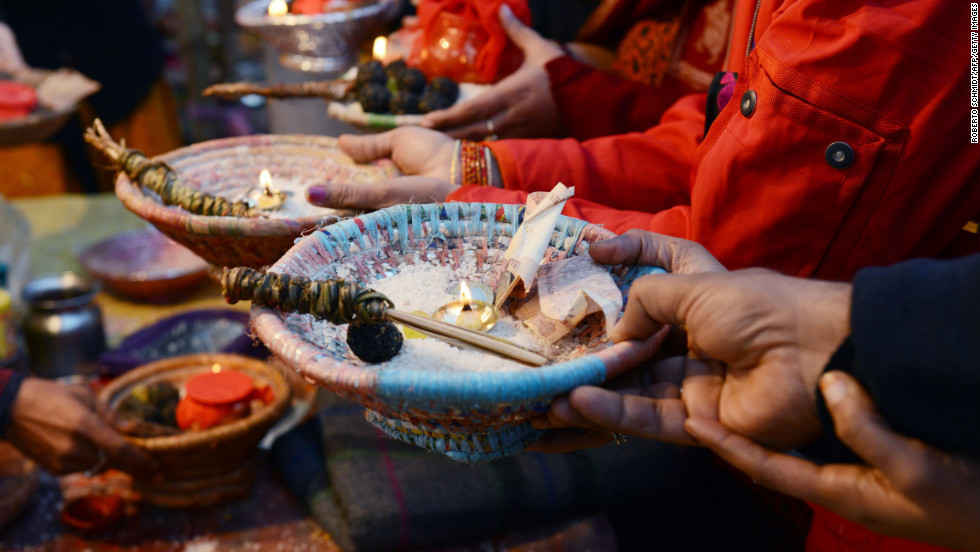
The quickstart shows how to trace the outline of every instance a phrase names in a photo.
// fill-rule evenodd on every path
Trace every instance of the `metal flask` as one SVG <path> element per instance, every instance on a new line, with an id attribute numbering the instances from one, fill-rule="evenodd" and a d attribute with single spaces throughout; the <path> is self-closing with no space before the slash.
<path id="1" fill-rule="evenodd" d="M 101 310 L 93 300 L 99 288 L 93 281 L 71 272 L 40 277 L 28 283 L 22 292 L 29 310 L 24 323 L 23 329 L 32 371 L 40 377 L 55 379 L 93 378 L 97 373 L 97 362 L 99 355 L 107 349 Z"/>

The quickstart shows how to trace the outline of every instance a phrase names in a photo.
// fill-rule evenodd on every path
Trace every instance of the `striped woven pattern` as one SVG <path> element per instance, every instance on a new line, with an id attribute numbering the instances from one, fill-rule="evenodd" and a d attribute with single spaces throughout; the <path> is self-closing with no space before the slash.
<path id="1" fill-rule="evenodd" d="M 580 385 L 603 382 L 608 369 L 622 363 L 630 363 L 647 353 L 639 343 L 609 344 L 600 320 L 575 332 L 577 358 L 543 367 L 489 372 L 476 370 L 434 371 L 421 367 L 395 370 L 362 362 L 349 352 L 343 326 L 328 325 L 309 316 L 252 306 L 252 325 L 259 338 L 280 358 L 310 380 L 338 394 L 359 401 L 369 409 L 368 419 L 390 436 L 469 462 L 491 459 L 520 451 L 540 436 L 526 421 L 529 416 L 546 410 L 552 398 Z M 524 206 L 475 203 L 400 205 L 330 225 L 305 236 L 269 270 L 319 279 L 338 277 L 338 270 L 362 286 L 378 278 L 390 277 L 410 263 L 428 262 L 456 267 L 473 266 L 484 272 L 472 275 L 494 287 L 494 270 L 521 220 Z M 581 220 L 559 217 L 546 257 L 550 262 L 585 253 L 589 243 L 614 236 L 611 232 Z M 624 293 L 635 276 L 660 269 L 646 267 L 613 271 Z"/>
<path id="2" fill-rule="evenodd" d="M 311 184 L 333 181 L 360 183 L 374 182 L 392 177 L 398 172 L 388 160 L 371 165 L 358 165 L 338 149 L 335 138 L 303 135 L 252 135 L 208 141 L 178 149 L 158 157 L 176 171 L 182 184 L 192 189 L 227 198 L 236 198 L 255 188 L 261 169 L 268 169 L 274 179 L 299 181 Z M 290 218 L 265 218 L 223 217 L 194 215 L 181 208 L 164 205 L 155 194 L 136 185 L 121 172 L 116 179 L 116 194 L 128 209 L 153 224 L 164 233 L 211 263 L 220 266 L 245 266 L 259 268 L 272 264 L 288 250 L 302 233 L 348 213 L 337 211 L 333 214 Z"/>

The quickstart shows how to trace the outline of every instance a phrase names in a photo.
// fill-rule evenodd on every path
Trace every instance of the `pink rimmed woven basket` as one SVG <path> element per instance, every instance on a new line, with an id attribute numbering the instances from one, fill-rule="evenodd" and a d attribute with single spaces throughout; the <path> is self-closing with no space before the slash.
<path id="1" fill-rule="evenodd" d="M 391 436 L 467 462 L 486 460 L 518 452 L 541 436 L 527 421 L 531 415 L 545 411 L 553 398 L 580 385 L 595 384 L 652 353 L 644 343 L 629 342 L 613 345 L 606 340 L 601 319 L 595 316 L 571 335 L 575 358 L 539 368 L 519 367 L 505 371 L 454 370 L 434 371 L 422 365 L 408 369 L 386 369 L 385 364 L 366 364 L 352 355 L 346 343 L 346 325 L 333 325 L 310 316 L 252 305 L 252 324 L 256 334 L 275 355 L 312 382 L 367 406 L 367 419 Z M 499 262 L 523 215 L 523 206 L 473 203 L 400 205 L 336 223 L 305 236 L 268 271 L 323 279 L 343 276 L 363 286 L 398 273 L 401 267 L 422 263 L 449 265 L 458 271 L 473 267 L 474 273 L 459 276 L 469 280 L 483 280 L 492 287 L 499 276 Z M 614 236 L 610 231 L 580 220 L 559 216 L 546 258 L 549 262 L 585 253 L 590 243 Z M 637 276 L 663 270 L 650 267 L 617 268 L 612 272 L 623 293 Z"/>
<path id="2" fill-rule="evenodd" d="M 274 181 L 289 180 L 312 184 L 334 181 L 365 183 L 383 180 L 397 174 L 397 169 L 387 160 L 368 165 L 358 165 L 337 148 L 336 138 L 304 135 L 253 135 L 207 141 L 178 149 L 158 157 L 178 173 L 181 183 L 193 189 L 227 198 L 236 198 L 257 187 L 260 170 L 269 169 Z M 117 177 L 115 188 L 117 196 L 128 209 L 154 225 L 169 237 L 187 247 L 212 264 L 219 266 L 245 266 L 260 268 L 271 264 L 280 258 L 304 232 L 352 213 L 325 209 L 317 215 L 291 218 L 256 218 L 204 216 L 193 214 L 179 207 L 164 205 L 156 194 L 135 184 L 122 172 Z"/>

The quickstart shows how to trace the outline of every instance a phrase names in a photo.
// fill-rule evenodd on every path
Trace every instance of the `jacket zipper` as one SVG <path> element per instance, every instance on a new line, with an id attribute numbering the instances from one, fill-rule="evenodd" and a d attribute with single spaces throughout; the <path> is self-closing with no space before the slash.
<path id="1" fill-rule="evenodd" d="M 746 59 L 750 55 L 752 47 L 754 40 L 754 31 L 756 27 L 758 17 L 761 5 L 761 0 L 756 0 L 754 12 L 750 29 L 748 37 L 745 55 Z"/>

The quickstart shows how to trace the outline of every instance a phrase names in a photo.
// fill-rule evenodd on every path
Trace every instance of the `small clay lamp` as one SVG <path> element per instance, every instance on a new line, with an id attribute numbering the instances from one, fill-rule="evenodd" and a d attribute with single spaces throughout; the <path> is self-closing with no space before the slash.
<path id="1" fill-rule="evenodd" d="M 477 331 L 488 332 L 496 324 L 498 317 L 497 310 L 491 303 L 473 298 L 473 294 L 466 282 L 460 282 L 460 299 L 449 303 L 439 308 L 433 316 L 434 319 Z"/>
<path id="2" fill-rule="evenodd" d="M 260 185 L 249 194 L 248 201 L 251 206 L 266 211 L 272 211 L 281 207 L 285 202 L 288 194 L 273 187 L 273 181 L 270 172 L 264 168 L 259 175 Z"/>

